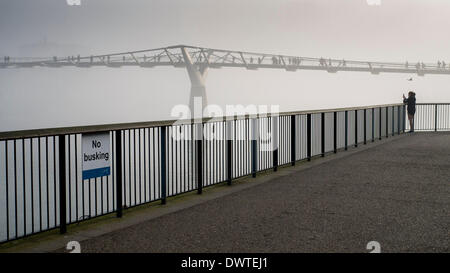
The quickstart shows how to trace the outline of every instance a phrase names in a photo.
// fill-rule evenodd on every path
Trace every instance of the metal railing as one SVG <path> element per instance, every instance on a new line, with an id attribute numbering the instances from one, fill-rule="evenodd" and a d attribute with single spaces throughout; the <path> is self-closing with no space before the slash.
<path id="1" fill-rule="evenodd" d="M 250 116 L 237 116 L 224 119 L 210 118 L 197 123 L 191 120 L 150 122 L 4 132 L 0 133 L 0 242 L 5 242 L 52 229 L 59 228 L 62 233 L 66 232 L 67 225 L 115 212 L 120 218 L 124 209 L 160 200 L 164 205 L 168 197 L 194 191 L 201 193 L 203 188 L 223 182 L 230 184 L 233 179 L 272 169 L 276 171 L 279 166 L 290 164 L 346 149 L 404 132 L 408 127 L 404 104 L 391 104 L 363 107 L 282 113 L 278 115 Z M 82 180 L 81 139 L 83 133 L 110 132 L 111 176 Z M 416 130 L 434 130 L 450 130 L 449 114 L 450 104 L 419 104 L 417 112 Z"/>
<path id="2" fill-rule="evenodd" d="M 418 103 L 416 106 L 416 113 L 414 119 L 414 130 L 419 131 L 444 131 L 449 130 L 450 118 L 450 103 Z M 409 122 L 407 122 L 406 130 L 410 130 Z"/>

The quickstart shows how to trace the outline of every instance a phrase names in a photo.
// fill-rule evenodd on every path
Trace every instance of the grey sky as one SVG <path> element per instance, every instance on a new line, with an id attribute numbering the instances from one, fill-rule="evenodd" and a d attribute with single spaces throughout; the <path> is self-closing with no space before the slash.
<path id="1" fill-rule="evenodd" d="M 443 60 L 450 64 L 448 53 L 450 21 L 450 0 L 381 0 L 381 6 L 369 6 L 365 0 L 114 0 L 81 0 L 81 6 L 68 6 L 65 0 L 0 0 L 0 55 L 25 56 L 81 55 L 143 49 L 178 44 L 190 44 L 208 47 L 304 56 L 386 61 L 435 62 Z M 132 68 L 111 69 L 107 68 L 84 69 L 74 68 L 56 69 L 0 69 L 0 131 L 16 129 L 132 121 L 167 118 L 174 104 L 187 103 L 189 87 L 188 75 L 183 69 L 165 68 L 146 69 Z M 293 73 L 269 70 L 249 71 L 238 69 L 210 70 L 207 81 L 207 90 L 211 104 L 279 104 L 282 111 L 304 109 L 376 104 L 399 101 L 401 94 L 412 88 L 417 92 L 420 101 L 450 101 L 450 94 L 447 90 L 450 80 L 449 76 L 435 76 L 417 77 L 411 82 L 404 80 L 411 75 L 374 75 L 357 73 L 336 73 L 300 71 Z"/>

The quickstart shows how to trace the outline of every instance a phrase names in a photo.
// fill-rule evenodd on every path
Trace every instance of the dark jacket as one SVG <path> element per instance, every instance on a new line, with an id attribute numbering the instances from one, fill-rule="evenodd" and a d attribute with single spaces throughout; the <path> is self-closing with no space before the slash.
<path id="1" fill-rule="evenodd" d="M 415 95 L 412 95 L 405 99 L 404 100 L 403 102 L 407 104 L 407 110 L 408 114 L 413 115 L 415 114 L 416 108 L 416 100 Z"/>

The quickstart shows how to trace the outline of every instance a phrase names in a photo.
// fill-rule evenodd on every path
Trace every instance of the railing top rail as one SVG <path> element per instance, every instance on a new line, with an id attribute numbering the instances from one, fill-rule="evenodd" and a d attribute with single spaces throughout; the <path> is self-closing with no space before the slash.
<path id="1" fill-rule="evenodd" d="M 123 123 L 97 125 L 48 128 L 0 132 L 0 140 L 9 140 L 27 138 L 41 137 L 62 135 L 69 134 L 78 134 L 111 131 L 119 130 L 138 129 L 154 127 L 191 124 L 200 122 L 200 120 L 188 119 L 182 120 L 168 120 L 143 122 Z M 295 111 L 276 113 L 267 113 L 240 115 L 220 117 L 206 118 L 201 119 L 203 123 L 210 122 L 218 122 L 228 120 L 235 120 L 262 117 L 278 116 L 297 115 L 314 114 L 321 113 L 338 112 L 368 109 L 383 107 L 388 107 L 405 105 L 401 103 L 389 104 L 354 107 L 327 109 Z M 434 104 L 443 105 L 448 105 L 449 103 L 420 103 L 420 105 Z"/>
<path id="2" fill-rule="evenodd" d="M 315 110 L 297 111 L 285 112 L 279 113 L 280 116 L 291 115 L 313 114 L 321 113 L 338 112 L 349 111 L 360 110 L 376 108 L 383 107 L 388 107 L 405 105 L 402 103 L 397 103 L 395 104 L 372 105 L 370 106 L 350 107 L 342 108 L 322 109 Z"/>
<path id="3" fill-rule="evenodd" d="M 450 103 L 416 103 L 416 105 L 450 105 Z"/>

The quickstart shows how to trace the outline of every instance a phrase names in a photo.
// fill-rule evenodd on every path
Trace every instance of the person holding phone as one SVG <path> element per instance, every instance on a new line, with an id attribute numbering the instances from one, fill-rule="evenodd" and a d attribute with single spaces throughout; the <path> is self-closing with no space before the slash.
<path id="1" fill-rule="evenodd" d="M 407 99 L 403 93 L 403 102 L 408 105 L 407 106 L 408 118 L 410 125 L 410 133 L 414 132 L 414 117 L 416 109 L 416 102 L 415 93 L 412 91 L 411 90 L 408 94 L 408 98 Z"/>

